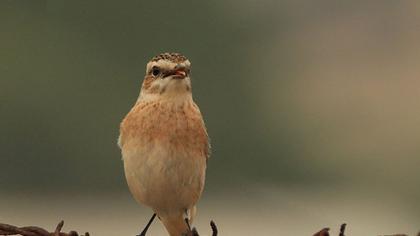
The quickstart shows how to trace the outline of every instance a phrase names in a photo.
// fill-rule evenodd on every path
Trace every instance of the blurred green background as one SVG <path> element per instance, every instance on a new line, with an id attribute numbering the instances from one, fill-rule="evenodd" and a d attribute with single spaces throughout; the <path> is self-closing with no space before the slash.
<path id="1" fill-rule="evenodd" d="M 29 212 L 45 211 L 39 201 L 49 205 L 54 198 L 57 212 L 51 213 L 50 217 L 74 218 L 71 211 L 64 216 L 59 208 L 65 207 L 84 211 L 87 205 L 102 209 L 98 203 L 117 202 L 126 205 L 113 208 L 112 214 L 123 209 L 148 213 L 145 208 L 135 206 L 126 187 L 120 153 L 116 143 L 120 122 L 136 100 L 148 59 L 162 52 L 181 52 L 192 61 L 193 94 L 202 111 L 212 140 L 213 154 L 209 162 L 206 187 L 199 224 L 205 225 L 209 218 L 223 218 L 224 235 L 239 235 L 244 225 L 264 231 L 311 235 L 326 224 L 353 223 L 354 232 L 393 233 L 387 230 L 416 230 L 420 228 L 420 144 L 420 4 L 416 1 L 280 1 L 267 0 L 187 1 L 34 1 L 2 0 L 0 4 L 0 205 L 6 213 L 0 213 L 0 220 L 18 224 L 23 222 L 36 223 Z M 260 216 L 284 222 L 284 230 L 276 228 L 276 223 L 242 224 Z M 139 217 L 126 226 L 134 233 L 145 219 Z M 238 220 L 245 210 L 249 209 L 249 218 Z M 70 197 L 78 196 L 80 201 L 66 201 Z M 87 225 L 85 230 L 96 231 Z"/>

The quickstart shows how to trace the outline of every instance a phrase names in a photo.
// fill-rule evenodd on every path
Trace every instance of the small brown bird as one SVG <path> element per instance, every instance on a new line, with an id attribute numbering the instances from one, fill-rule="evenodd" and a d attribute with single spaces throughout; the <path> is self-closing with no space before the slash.
<path id="1" fill-rule="evenodd" d="M 175 53 L 164 53 L 154 57 L 147 65 L 146 73 L 137 102 L 121 123 L 118 144 L 122 151 L 126 179 L 131 193 L 137 201 L 151 208 L 155 213 L 143 231 L 140 235 L 145 235 L 149 226 L 157 214 L 167 230 L 170 236 L 183 236 L 190 232 L 190 226 L 196 211 L 196 204 L 200 197 L 204 187 L 206 166 L 210 151 L 210 145 L 205 125 L 199 109 L 193 100 L 192 95 L 190 73 L 191 68 L 189 60 L 181 54 Z"/>

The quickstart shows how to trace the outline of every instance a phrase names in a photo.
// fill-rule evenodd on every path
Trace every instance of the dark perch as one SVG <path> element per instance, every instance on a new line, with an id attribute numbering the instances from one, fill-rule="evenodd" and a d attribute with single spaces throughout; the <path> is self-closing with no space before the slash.
<path id="1" fill-rule="evenodd" d="M 41 227 L 33 226 L 19 227 L 7 224 L 0 223 L 0 235 L 11 235 L 32 236 L 90 236 L 88 232 L 87 231 L 84 235 L 80 235 L 75 231 L 71 231 L 68 233 L 61 232 L 61 230 L 64 224 L 64 221 L 60 221 L 56 227 L 55 231 L 53 232 L 49 232 Z M 211 220 L 210 224 L 212 231 L 212 236 L 216 236 L 218 235 L 218 231 L 216 226 L 214 222 L 212 221 Z M 188 236 L 199 236 L 198 231 L 194 227 Z"/>
<path id="2" fill-rule="evenodd" d="M 70 231 L 69 233 L 61 232 L 61 230 L 64 224 L 64 221 L 60 221 L 56 227 L 55 232 L 49 232 L 42 228 L 35 226 L 19 227 L 7 224 L 0 223 L 0 235 L 5 236 L 15 235 L 28 236 L 90 236 L 87 231 L 84 235 L 80 235 L 75 231 Z M 312 236 L 330 236 L 329 232 L 330 228 L 324 228 Z M 218 236 L 218 230 L 215 223 L 211 220 L 210 224 L 212 231 L 212 236 Z M 342 224 L 340 228 L 339 236 L 345 236 L 345 232 L 346 224 Z M 194 227 L 188 236 L 199 236 L 198 231 Z M 386 236 L 408 236 L 404 234 L 394 234 L 392 235 L 383 235 Z M 420 232 L 419 232 L 417 236 L 420 236 Z"/>
<path id="3" fill-rule="evenodd" d="M 325 228 L 315 234 L 312 236 L 330 236 L 329 232 L 330 228 Z M 344 231 L 345 233 L 345 229 L 346 225 L 345 223 L 341 225 L 340 230 L 339 236 L 345 236 Z"/>
<path id="4" fill-rule="evenodd" d="M 218 231 L 216 226 L 213 220 L 212 222 L 211 220 L 210 224 L 212 231 L 212 236 L 216 236 L 218 235 Z M 199 234 L 196 228 L 194 227 L 191 232 L 190 232 L 188 236 L 199 236 Z"/>
<path id="5" fill-rule="evenodd" d="M 329 233 L 330 228 L 323 228 L 322 230 L 314 234 L 313 236 L 330 236 Z"/>
<path id="6" fill-rule="evenodd" d="M 346 225 L 345 223 L 343 224 L 342 224 L 340 228 L 340 232 L 339 236 L 345 236 L 344 233 Z"/>
<path id="7" fill-rule="evenodd" d="M 79 235 L 76 231 L 71 231 L 68 233 L 61 232 L 61 230 L 64 224 L 64 221 L 60 221 L 56 227 L 56 228 L 54 232 L 49 232 L 46 230 L 42 228 L 36 226 L 18 227 L 12 225 L 0 223 L 0 235 L 11 235 L 32 236 L 79 236 Z M 87 231 L 84 235 L 80 235 L 81 236 L 89 236 L 88 232 Z"/>

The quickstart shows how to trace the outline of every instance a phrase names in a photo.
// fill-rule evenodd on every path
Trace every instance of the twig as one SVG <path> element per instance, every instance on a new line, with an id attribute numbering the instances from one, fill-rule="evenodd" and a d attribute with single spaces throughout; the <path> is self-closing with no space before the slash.
<path id="1" fill-rule="evenodd" d="M 68 233 L 61 232 L 65 221 L 60 221 L 57 225 L 54 232 L 50 232 L 42 228 L 35 226 L 17 227 L 12 225 L 0 223 L 0 236 L 10 236 L 14 235 L 29 236 L 79 236 L 79 234 L 75 231 L 71 231 Z M 324 228 L 312 236 L 330 236 L 329 232 L 330 228 Z M 213 220 L 210 223 L 212 231 L 212 236 L 218 236 L 218 230 L 216 225 Z M 341 225 L 340 230 L 339 236 L 345 236 L 346 223 Z M 193 228 L 190 232 L 189 236 L 199 236 L 197 229 Z M 408 236 L 404 234 L 395 234 L 393 235 L 382 235 L 385 236 Z M 80 236 L 90 236 L 88 232 L 84 233 L 86 234 Z M 420 232 L 416 235 L 420 236 Z"/>
<path id="2" fill-rule="evenodd" d="M 329 232 L 327 232 L 331 229 L 327 228 L 325 228 L 320 231 L 314 234 L 313 236 L 329 236 Z"/>
<path id="3" fill-rule="evenodd" d="M 218 234 L 217 226 L 216 225 L 212 219 L 210 223 L 210 224 L 212 231 L 212 236 L 217 236 Z M 189 234 L 189 236 L 199 236 L 199 234 L 196 228 L 194 227 Z"/>
<path id="4" fill-rule="evenodd" d="M 216 225 L 214 221 L 212 220 L 211 219 L 210 225 L 212 229 L 213 233 L 212 232 L 212 236 L 217 236 L 218 234 L 218 230 Z"/>
<path id="5" fill-rule="evenodd" d="M 56 227 L 54 234 L 54 236 L 60 236 L 60 232 L 64 224 L 64 222 L 65 221 L 61 220 Z"/>
<path id="6" fill-rule="evenodd" d="M 64 224 L 64 221 L 60 221 L 57 225 L 55 231 L 53 232 L 49 232 L 46 230 L 42 228 L 35 226 L 17 227 L 12 225 L 0 223 L 0 235 L 11 235 L 32 236 L 79 236 L 79 234 L 75 231 L 71 231 L 68 233 L 61 232 L 62 228 Z M 89 236 L 89 232 L 86 232 L 84 236 Z"/>
<path id="7" fill-rule="evenodd" d="M 344 233 L 346 226 L 346 225 L 347 224 L 343 223 L 340 228 L 340 232 L 339 236 L 345 236 Z"/>

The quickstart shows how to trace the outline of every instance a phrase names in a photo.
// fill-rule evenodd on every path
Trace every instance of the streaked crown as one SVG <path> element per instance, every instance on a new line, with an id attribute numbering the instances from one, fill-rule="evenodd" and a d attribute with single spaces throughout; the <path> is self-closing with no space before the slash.
<path id="1" fill-rule="evenodd" d="M 152 58 L 151 61 L 156 61 L 154 62 L 161 60 L 166 60 L 175 63 L 181 63 L 188 60 L 186 57 L 179 53 L 162 53 Z"/>

